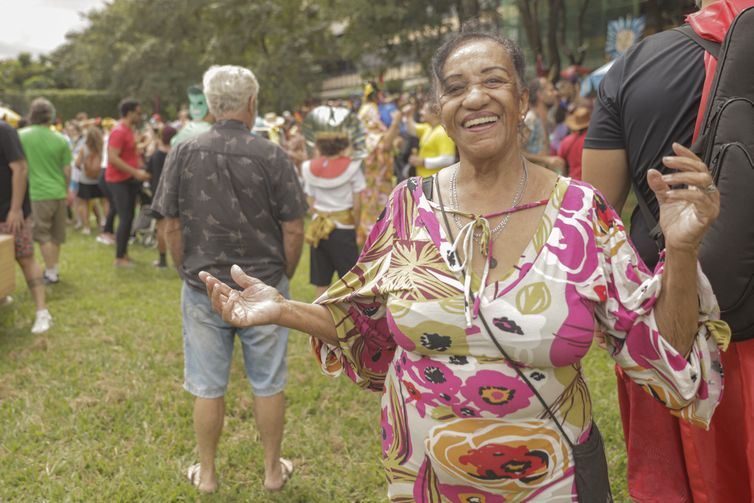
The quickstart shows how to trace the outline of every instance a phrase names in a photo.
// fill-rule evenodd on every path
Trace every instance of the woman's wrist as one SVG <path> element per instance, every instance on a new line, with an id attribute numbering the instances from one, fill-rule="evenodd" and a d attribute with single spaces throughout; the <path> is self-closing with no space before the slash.
<path id="1" fill-rule="evenodd" d="M 687 245 L 680 245 L 666 244 L 665 251 L 665 255 L 666 257 L 670 256 L 682 258 L 692 259 L 695 263 L 698 257 L 698 253 L 699 245 L 685 244 Z"/>

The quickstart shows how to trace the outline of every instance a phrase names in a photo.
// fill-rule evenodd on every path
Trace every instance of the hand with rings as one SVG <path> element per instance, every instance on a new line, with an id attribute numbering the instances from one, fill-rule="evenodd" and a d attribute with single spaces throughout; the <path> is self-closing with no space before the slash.
<path id="1" fill-rule="evenodd" d="M 658 170 L 650 169 L 647 175 L 648 184 L 655 194 L 660 208 L 660 223 L 665 239 L 666 249 L 695 251 L 700 243 L 706 231 L 718 216 L 720 205 L 720 195 L 705 163 L 691 151 L 677 143 L 673 143 L 674 156 L 663 157 L 663 164 L 677 172 L 662 175 Z M 671 186 L 686 186 L 686 188 L 671 188 Z"/>

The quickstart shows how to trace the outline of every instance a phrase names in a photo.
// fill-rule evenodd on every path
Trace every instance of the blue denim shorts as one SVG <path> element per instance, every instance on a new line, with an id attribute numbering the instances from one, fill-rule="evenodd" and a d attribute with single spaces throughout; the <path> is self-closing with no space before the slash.
<path id="1" fill-rule="evenodd" d="M 194 289 L 184 282 L 181 295 L 183 326 L 184 354 L 184 389 L 195 396 L 203 398 L 216 398 L 224 396 L 228 384 L 235 334 L 239 337 L 243 352 L 246 373 L 256 396 L 271 396 L 283 391 L 287 380 L 287 369 L 286 358 L 288 329 L 277 325 L 269 325 L 245 328 L 236 328 L 226 323 L 212 308 L 206 292 Z M 289 284 L 286 276 L 275 286 L 287 299 Z"/>

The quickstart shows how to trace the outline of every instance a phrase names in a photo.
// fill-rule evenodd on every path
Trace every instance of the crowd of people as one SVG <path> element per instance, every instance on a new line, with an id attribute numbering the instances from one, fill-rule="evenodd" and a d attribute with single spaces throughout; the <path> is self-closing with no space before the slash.
<path id="1" fill-rule="evenodd" d="M 390 501 L 611 501 L 605 456 L 580 365 L 596 334 L 616 363 L 629 459 L 630 492 L 640 501 L 731 501 L 749 492 L 751 446 L 735 446 L 712 417 L 719 403 L 728 418 L 752 405 L 723 400 L 723 351 L 730 337 L 709 283 L 697 265 L 698 245 L 719 213 L 720 195 L 705 163 L 690 151 L 689 121 L 676 121 L 678 114 L 695 118 L 694 104 L 657 81 L 651 96 L 661 117 L 636 115 L 648 105 L 630 105 L 632 86 L 647 85 L 647 74 L 626 78 L 646 51 L 666 51 L 652 62 L 688 72 L 688 94 L 701 90 L 704 72 L 673 52 L 682 34 L 657 34 L 615 65 L 596 97 L 580 96 L 578 74 L 567 70 L 555 79 L 540 76 L 526 81 L 523 54 L 515 42 L 495 34 L 467 31 L 449 37 L 432 58 L 431 88 L 391 96 L 369 81 L 358 98 L 310 102 L 299 111 L 259 114 L 259 84 L 252 70 L 236 66 L 213 66 L 187 91 L 188 107 L 171 123 L 156 114 L 146 121 L 140 102 L 126 97 L 120 104 L 118 122 L 90 119 L 83 113 L 67 123 L 62 134 L 53 130 L 54 105 L 42 97 L 31 103 L 27 126 L 17 131 L 0 121 L 0 232 L 15 235 L 16 255 L 38 308 L 32 333 L 48 331 L 53 320 L 44 303 L 44 285 L 61 282 L 58 264 L 67 224 L 115 249 L 114 267 L 134 268 L 127 247 L 146 230 L 158 248 L 157 267 L 167 267 L 169 254 L 180 276 L 186 389 L 194 398 L 193 421 L 199 460 L 187 469 L 188 480 L 203 494 L 218 490 L 216 466 L 234 338 L 240 338 L 247 376 L 254 392 L 254 416 L 264 450 L 264 488 L 279 492 L 294 473 L 293 461 L 282 456 L 288 330 L 308 333 L 316 361 L 326 375 L 345 375 L 363 388 L 380 391 L 383 459 Z M 631 244 L 642 226 L 633 226 L 630 238 L 612 205 L 623 206 L 631 173 L 640 171 L 643 190 L 654 199 L 665 241 L 665 252 Z M 290 298 L 290 283 L 306 243 L 310 246 L 310 279 L 318 297 L 313 305 Z M 650 149 L 633 124 L 664 120 L 668 131 Z M 683 456 L 691 447 L 716 458 L 716 468 L 700 472 Z M 740 484 L 722 483 L 728 464 L 719 455 L 731 451 L 746 479 Z M 651 439 L 669 447 L 642 464 L 642 445 Z M 712 432 L 683 435 L 676 419 Z M 736 357 L 749 362 L 749 347 L 738 343 Z M 34 241 L 39 243 L 44 269 L 34 260 Z M 636 153 L 642 148 L 652 151 L 651 161 Z M 656 492 L 661 477 L 669 490 Z"/>

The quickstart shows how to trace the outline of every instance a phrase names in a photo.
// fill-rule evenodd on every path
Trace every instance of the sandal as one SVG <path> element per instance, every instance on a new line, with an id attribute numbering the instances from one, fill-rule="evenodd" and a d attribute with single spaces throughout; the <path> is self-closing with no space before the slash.
<path id="1" fill-rule="evenodd" d="M 281 457 L 279 459 L 281 466 L 282 482 L 280 486 L 276 488 L 270 488 L 265 485 L 265 489 L 270 492 L 276 492 L 281 491 L 292 477 L 294 472 L 294 466 L 291 460 Z"/>
<path id="2" fill-rule="evenodd" d="M 195 463 L 189 467 L 187 473 L 187 477 L 189 481 L 199 492 L 204 493 L 212 493 L 216 491 L 216 489 L 212 491 L 205 491 L 200 488 L 201 479 L 200 476 L 201 467 L 200 463 Z"/>

